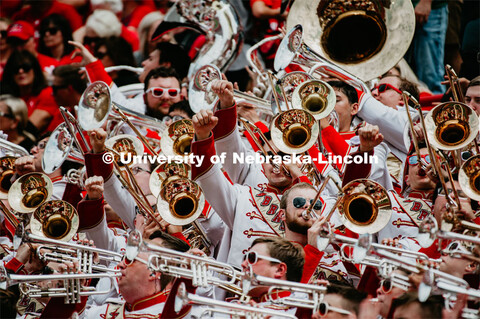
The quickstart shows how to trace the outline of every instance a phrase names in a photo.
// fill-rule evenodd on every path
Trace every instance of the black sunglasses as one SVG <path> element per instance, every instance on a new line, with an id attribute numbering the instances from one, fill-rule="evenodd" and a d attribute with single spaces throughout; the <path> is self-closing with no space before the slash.
<path id="1" fill-rule="evenodd" d="M 57 32 L 60 30 L 58 27 L 51 27 L 49 28 L 48 28 L 44 30 L 42 30 L 41 34 L 44 35 L 48 32 L 50 35 L 54 35 L 58 33 Z"/>
<path id="2" fill-rule="evenodd" d="M 299 208 L 300 208 L 304 207 L 307 201 L 305 198 L 301 197 L 296 197 L 295 199 L 294 197 L 292 204 L 293 202 L 294 207 Z M 321 201 L 319 200 L 317 200 L 317 201 L 313 207 L 314 210 L 319 211 L 322 209 L 323 205 Z M 313 200 L 314 199 L 310 200 L 310 205 L 312 204 Z"/>
<path id="3" fill-rule="evenodd" d="M 33 66 L 31 64 L 26 63 L 18 65 L 16 69 L 15 70 L 15 74 L 18 74 L 21 68 L 25 73 L 26 73 L 30 71 L 31 69 L 32 71 Z"/>
<path id="4" fill-rule="evenodd" d="M 89 45 L 98 41 L 99 41 L 100 38 L 98 37 L 91 37 L 85 36 L 83 40 L 83 44 L 85 45 Z"/>
<path id="5" fill-rule="evenodd" d="M 12 115 L 14 114 L 9 113 L 5 113 L 1 111 L 0 112 L 0 117 L 4 117 L 12 119 L 16 118 Z"/>
<path id="6" fill-rule="evenodd" d="M 96 55 L 96 57 L 100 60 L 104 58 L 104 57 L 108 55 L 108 53 L 106 52 L 97 52 Z"/>
<path id="7" fill-rule="evenodd" d="M 51 86 L 54 94 L 56 94 L 58 90 L 67 88 L 69 86 L 67 85 L 53 85 Z"/>

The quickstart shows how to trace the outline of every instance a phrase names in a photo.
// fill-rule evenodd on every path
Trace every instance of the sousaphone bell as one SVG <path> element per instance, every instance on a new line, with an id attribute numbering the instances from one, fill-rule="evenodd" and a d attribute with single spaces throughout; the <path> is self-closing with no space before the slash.
<path id="1" fill-rule="evenodd" d="M 348 229 L 359 234 L 363 234 L 367 233 L 372 234 L 377 232 L 387 225 L 393 212 L 391 207 L 391 203 L 387 191 L 380 184 L 368 179 L 358 179 L 348 183 L 343 188 L 343 197 L 341 198 L 338 206 L 341 220 Z"/>
<path id="2" fill-rule="evenodd" d="M 30 173 L 22 176 L 13 183 L 8 194 L 8 201 L 11 208 L 17 212 L 22 213 L 29 213 L 34 211 L 45 202 L 49 200 L 52 195 L 53 186 L 49 177 L 42 173 Z"/>
<path id="3" fill-rule="evenodd" d="M 90 84 L 83 93 L 79 102 L 78 113 L 78 120 L 81 127 L 85 130 L 92 130 L 101 127 L 107 120 L 112 108 L 111 101 L 111 95 L 110 90 L 107 84 L 101 81 L 97 81 Z"/>

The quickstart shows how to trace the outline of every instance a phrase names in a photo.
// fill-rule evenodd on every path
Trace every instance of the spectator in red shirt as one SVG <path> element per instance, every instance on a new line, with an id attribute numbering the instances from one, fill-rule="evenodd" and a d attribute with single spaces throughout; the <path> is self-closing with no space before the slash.
<path id="1" fill-rule="evenodd" d="M 17 21 L 9 26 L 7 33 L 7 40 L 12 49 L 19 50 L 26 50 L 33 54 L 36 58 L 40 64 L 42 71 L 50 75 L 53 70 L 58 64 L 58 63 L 55 59 L 37 52 L 36 49 L 36 44 L 34 38 L 34 29 L 28 22 L 22 21 Z"/>
<path id="2" fill-rule="evenodd" d="M 45 131 L 49 124 L 58 107 L 52 95 L 52 91 L 51 87 L 47 86 L 46 80 L 39 63 L 33 54 L 26 50 L 21 51 L 14 51 L 11 55 L 5 67 L 2 82 L 2 93 L 10 94 L 23 99 L 27 105 L 28 109 L 29 122 L 27 125 L 27 131 L 31 132 L 34 136 L 38 136 Z"/>
<path id="3" fill-rule="evenodd" d="M 72 34 L 68 20 L 58 14 L 53 14 L 43 19 L 39 26 L 40 36 L 38 44 L 38 52 L 45 55 L 53 58 L 59 62 L 59 65 L 69 64 L 73 62 L 81 62 L 80 58 L 72 60 L 71 57 L 74 47 L 67 41 L 73 41 Z"/>

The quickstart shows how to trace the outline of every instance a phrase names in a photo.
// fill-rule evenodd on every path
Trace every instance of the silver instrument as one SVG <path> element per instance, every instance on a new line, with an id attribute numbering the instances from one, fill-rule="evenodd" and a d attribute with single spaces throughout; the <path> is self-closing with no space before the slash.
<path id="1" fill-rule="evenodd" d="M 29 156 L 30 154 L 26 149 L 3 138 L 0 138 L 0 150 L 4 153 L 3 156 L 7 155 L 12 156 L 18 157 L 25 156 Z"/>

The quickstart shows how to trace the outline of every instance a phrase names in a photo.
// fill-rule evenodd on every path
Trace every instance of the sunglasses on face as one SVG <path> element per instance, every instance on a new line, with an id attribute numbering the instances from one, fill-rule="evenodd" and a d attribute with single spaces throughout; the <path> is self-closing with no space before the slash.
<path id="1" fill-rule="evenodd" d="M 412 155 L 408 157 L 408 164 L 412 166 L 417 165 L 419 161 L 418 160 L 418 156 L 416 155 Z M 430 164 L 431 162 L 430 156 L 427 154 L 423 155 L 420 156 L 422 157 L 427 164 Z"/>
<path id="2" fill-rule="evenodd" d="M 85 36 L 83 40 L 83 44 L 86 45 L 91 45 L 91 44 L 96 42 L 101 38 L 97 37 L 91 37 Z"/>
<path id="3" fill-rule="evenodd" d="M 470 199 L 461 189 L 460 191 L 457 187 L 456 191 L 457 190 L 458 197 L 463 200 L 470 200 Z M 442 187 L 438 189 L 437 194 L 439 196 L 445 197 L 445 192 L 443 188 L 444 187 Z M 447 190 L 449 195 L 453 193 L 453 189 L 450 188 Z"/>
<path id="4" fill-rule="evenodd" d="M 336 312 L 345 315 L 352 315 L 352 313 L 351 312 L 340 308 L 334 307 L 328 304 L 327 302 L 323 301 L 319 304 L 319 313 L 321 316 L 325 316 L 330 311 Z"/>
<path id="5" fill-rule="evenodd" d="M 307 202 L 307 201 L 305 198 L 301 197 L 295 197 L 292 202 L 295 208 L 303 208 Z M 314 210 L 319 211 L 322 209 L 323 205 L 321 201 L 319 200 L 317 200 L 317 201 L 313 207 Z M 310 205 L 312 204 L 313 200 L 314 199 L 310 200 Z"/>
<path id="6" fill-rule="evenodd" d="M 463 258 L 462 254 L 469 254 L 469 253 L 466 248 L 462 246 L 459 242 L 451 242 L 442 252 L 445 254 L 449 255 L 453 258 Z"/>
<path id="7" fill-rule="evenodd" d="M 0 111 L 0 117 L 3 117 L 12 119 L 16 118 L 12 115 L 14 114 L 8 113 L 7 113 Z"/>
<path id="8" fill-rule="evenodd" d="M 390 89 L 395 91 L 396 92 L 400 94 L 402 94 L 402 91 L 401 91 L 397 88 L 392 85 L 388 84 L 380 84 L 372 89 L 372 91 L 377 90 L 378 90 L 378 93 L 382 93 Z"/>
<path id="9" fill-rule="evenodd" d="M 175 115 L 177 116 L 169 117 L 171 116 L 166 116 L 162 118 L 162 122 L 165 123 L 169 121 L 175 122 L 181 120 L 182 120 L 185 118 L 179 115 Z"/>
<path id="10" fill-rule="evenodd" d="M 68 88 L 68 85 L 53 85 L 51 86 L 54 94 L 56 94 L 58 91 L 59 90 L 63 89 Z"/>
<path id="11" fill-rule="evenodd" d="M 251 265 L 253 265 L 257 263 L 259 259 L 261 259 L 269 261 L 275 263 L 282 263 L 280 260 L 273 258 L 265 256 L 259 254 L 254 251 L 251 251 L 244 254 L 244 260 L 248 260 L 246 261 Z"/>
<path id="12" fill-rule="evenodd" d="M 31 64 L 25 63 L 24 64 L 20 64 L 15 70 L 15 74 L 18 74 L 22 69 L 24 73 L 30 72 L 28 71 L 32 70 L 33 66 Z"/>
<path id="13" fill-rule="evenodd" d="M 380 289 L 381 289 L 383 293 L 387 294 L 391 292 L 393 287 L 391 279 L 387 278 L 388 279 L 382 279 L 380 282 Z"/>
<path id="14" fill-rule="evenodd" d="M 48 32 L 51 35 L 56 35 L 59 30 L 59 28 L 57 27 L 51 27 L 49 28 L 48 28 L 42 31 L 41 34 L 44 35 Z"/>
<path id="15" fill-rule="evenodd" d="M 100 60 L 104 58 L 104 57 L 108 55 L 107 52 L 97 52 L 96 55 L 96 57 Z"/>
<path id="16" fill-rule="evenodd" d="M 166 93 L 168 97 L 177 97 L 180 92 L 180 89 L 176 88 L 169 88 L 155 87 L 151 87 L 153 88 L 149 88 L 146 92 L 147 93 L 151 92 L 154 97 L 158 98 L 163 97 L 164 94 Z"/>
<path id="17" fill-rule="evenodd" d="M 148 266 L 148 262 L 138 257 L 136 257 L 132 260 L 128 259 L 125 254 L 122 258 L 121 262 L 122 262 L 128 267 L 130 266 L 136 261 L 140 262 Z"/>

